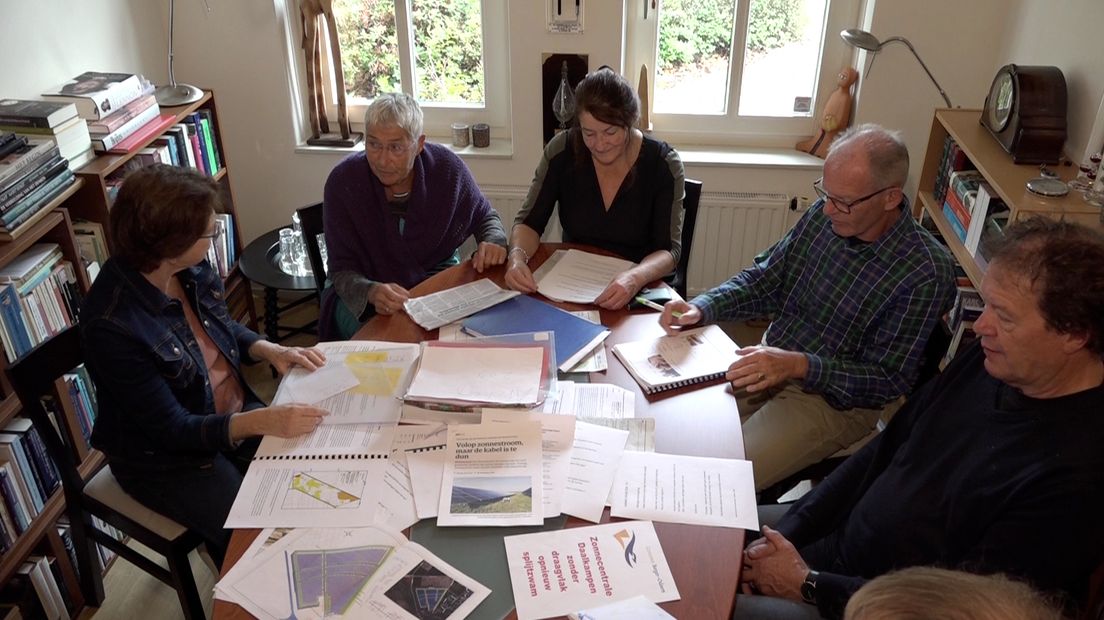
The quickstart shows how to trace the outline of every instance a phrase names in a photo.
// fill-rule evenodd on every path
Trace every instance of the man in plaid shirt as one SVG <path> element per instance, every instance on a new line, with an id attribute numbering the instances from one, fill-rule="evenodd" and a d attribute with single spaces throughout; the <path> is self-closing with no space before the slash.
<path id="1" fill-rule="evenodd" d="M 689 302 L 678 300 L 667 303 L 659 322 L 670 333 L 703 322 L 772 316 L 761 345 L 742 348 L 725 376 L 736 389 L 745 389 L 753 398 L 741 411 L 747 458 L 754 463 L 757 490 L 767 487 L 861 439 L 870 432 L 885 409 L 895 409 L 915 383 L 926 341 L 955 297 L 954 262 L 948 251 L 912 218 L 902 189 L 908 174 L 908 151 L 898 134 L 870 123 L 844 131 L 833 143 L 825 161 L 823 178 L 813 185 L 820 198 L 782 239 L 755 258 L 753 265 Z"/>

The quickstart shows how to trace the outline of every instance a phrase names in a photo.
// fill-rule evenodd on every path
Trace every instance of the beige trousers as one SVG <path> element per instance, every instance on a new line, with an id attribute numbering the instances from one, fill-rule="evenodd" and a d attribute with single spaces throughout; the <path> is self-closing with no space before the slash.
<path id="1" fill-rule="evenodd" d="M 806 393 L 791 382 L 765 392 L 738 398 L 746 456 L 753 464 L 756 490 L 760 491 L 811 465 L 824 459 L 862 439 L 874 429 L 879 418 L 884 415 L 888 418 L 905 400 L 900 398 L 881 409 L 853 409 L 842 411 L 833 408 L 818 394 Z"/>

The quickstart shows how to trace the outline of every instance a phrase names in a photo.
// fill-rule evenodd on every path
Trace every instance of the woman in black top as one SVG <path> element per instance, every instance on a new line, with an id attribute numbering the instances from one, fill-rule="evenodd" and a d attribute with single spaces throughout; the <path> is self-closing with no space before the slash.
<path id="1" fill-rule="evenodd" d="M 546 147 L 523 206 L 516 217 L 511 236 L 506 284 L 517 291 L 534 292 L 537 287 L 528 263 L 557 204 L 565 242 L 584 244 L 602 248 L 639 264 L 617 275 L 594 303 L 606 309 L 623 308 L 643 286 L 672 272 L 680 257 L 684 188 L 683 166 L 676 151 L 667 144 L 646 136 L 634 126 L 639 117 L 640 101 L 626 80 L 606 66 L 582 79 L 576 90 L 576 115 L 574 128 L 556 135 Z"/>

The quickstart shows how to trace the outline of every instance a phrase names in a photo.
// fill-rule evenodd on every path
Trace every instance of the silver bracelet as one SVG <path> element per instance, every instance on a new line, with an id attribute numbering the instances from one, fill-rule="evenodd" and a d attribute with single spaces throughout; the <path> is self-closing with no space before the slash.
<path id="1" fill-rule="evenodd" d="M 512 254 L 515 252 L 520 252 L 524 258 L 525 263 L 528 264 L 531 258 L 526 251 L 522 247 L 518 246 L 514 246 L 509 250 L 508 254 Z"/>

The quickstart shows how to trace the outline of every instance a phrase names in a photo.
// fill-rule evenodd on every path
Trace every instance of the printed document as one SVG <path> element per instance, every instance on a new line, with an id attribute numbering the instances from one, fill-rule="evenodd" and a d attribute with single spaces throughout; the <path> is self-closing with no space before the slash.
<path id="1" fill-rule="evenodd" d="M 474 346 L 468 347 L 456 346 L 425 347 L 419 367 L 405 397 L 416 400 L 444 399 L 477 403 L 526 404 L 539 402 L 541 384 L 544 371 L 545 349 L 534 346 Z"/>
<path id="2" fill-rule="evenodd" d="M 613 480 L 614 474 L 624 449 L 628 431 L 599 426 L 577 421 L 567 481 L 563 493 L 562 512 L 595 523 L 600 521 Z"/>
<path id="3" fill-rule="evenodd" d="M 383 620 L 422 619 L 460 620 L 470 614 L 489 594 L 488 589 L 460 572 L 418 544 L 407 540 L 399 532 L 373 526 L 350 528 L 302 528 L 261 549 L 252 560 L 249 572 L 233 570 L 219 583 L 219 590 L 258 618 L 310 620 L 333 617 L 370 618 Z M 430 602 L 434 613 L 427 615 L 426 610 Z"/>
<path id="4" fill-rule="evenodd" d="M 473 282 L 420 297 L 408 299 L 403 306 L 411 318 L 423 328 L 429 330 L 436 329 L 448 323 L 459 320 L 521 294 L 517 291 L 503 289 L 487 278 L 482 278 Z"/>
<path id="5" fill-rule="evenodd" d="M 580 609 L 643 595 L 653 602 L 678 600 L 680 596 L 652 523 L 645 521 L 626 521 L 599 525 L 504 537 L 507 563 L 519 620 L 532 620 L 565 615 Z"/>
<path id="6" fill-rule="evenodd" d="M 626 451 L 622 457 L 615 476 L 611 496 L 611 516 L 648 519 L 657 521 L 758 530 L 759 526 L 756 505 L 751 461 Z"/>
<path id="7" fill-rule="evenodd" d="M 555 517 L 561 514 L 561 500 L 569 469 L 575 430 L 575 421 L 573 417 L 528 411 L 520 412 L 486 409 L 482 415 L 482 424 L 508 424 L 518 419 L 540 423 L 542 438 L 542 477 L 544 498 L 543 505 L 545 518 Z"/>
<path id="8" fill-rule="evenodd" d="M 635 414 L 635 393 L 616 385 L 605 383 L 581 383 L 565 381 L 559 381 L 555 392 L 549 394 L 542 407 L 542 412 L 572 415 L 579 417 L 632 418 Z"/>
<path id="9" fill-rule="evenodd" d="M 351 425 L 334 432 L 323 426 L 307 437 L 289 440 L 271 436 L 264 437 L 243 480 L 226 522 L 226 528 L 283 527 L 338 527 L 362 525 L 374 522 L 381 485 L 389 467 L 388 457 L 395 429 L 395 425 Z"/>
<path id="10" fill-rule="evenodd" d="M 604 346 L 597 346 L 588 354 L 571 368 L 567 372 L 575 373 L 588 372 L 600 372 L 608 370 L 608 360 Z M 596 310 L 585 310 L 581 311 L 573 311 L 570 313 L 595 324 L 601 324 L 600 311 Z"/>
<path id="11" fill-rule="evenodd" d="M 635 266 L 633 262 L 613 257 L 602 256 L 575 249 L 571 249 L 557 259 L 549 270 L 538 269 L 534 276 L 537 281 L 538 291 L 550 299 L 558 301 L 591 304 L 606 288 L 616 275 Z"/>
<path id="12" fill-rule="evenodd" d="M 281 382 L 273 401 L 274 405 L 301 402 L 312 403 L 330 413 L 322 419 L 322 425 L 358 423 L 397 423 L 401 413 L 401 403 L 396 399 L 404 393 L 420 351 L 419 345 L 373 341 L 320 342 L 317 346 L 326 354 L 327 364 L 313 373 L 297 367 L 292 369 Z"/>
<path id="13" fill-rule="evenodd" d="M 543 525 L 543 498 L 541 432 L 540 423 L 517 420 L 507 424 L 449 425 L 448 437 L 437 519 L 437 525 L 493 526 Z"/>

